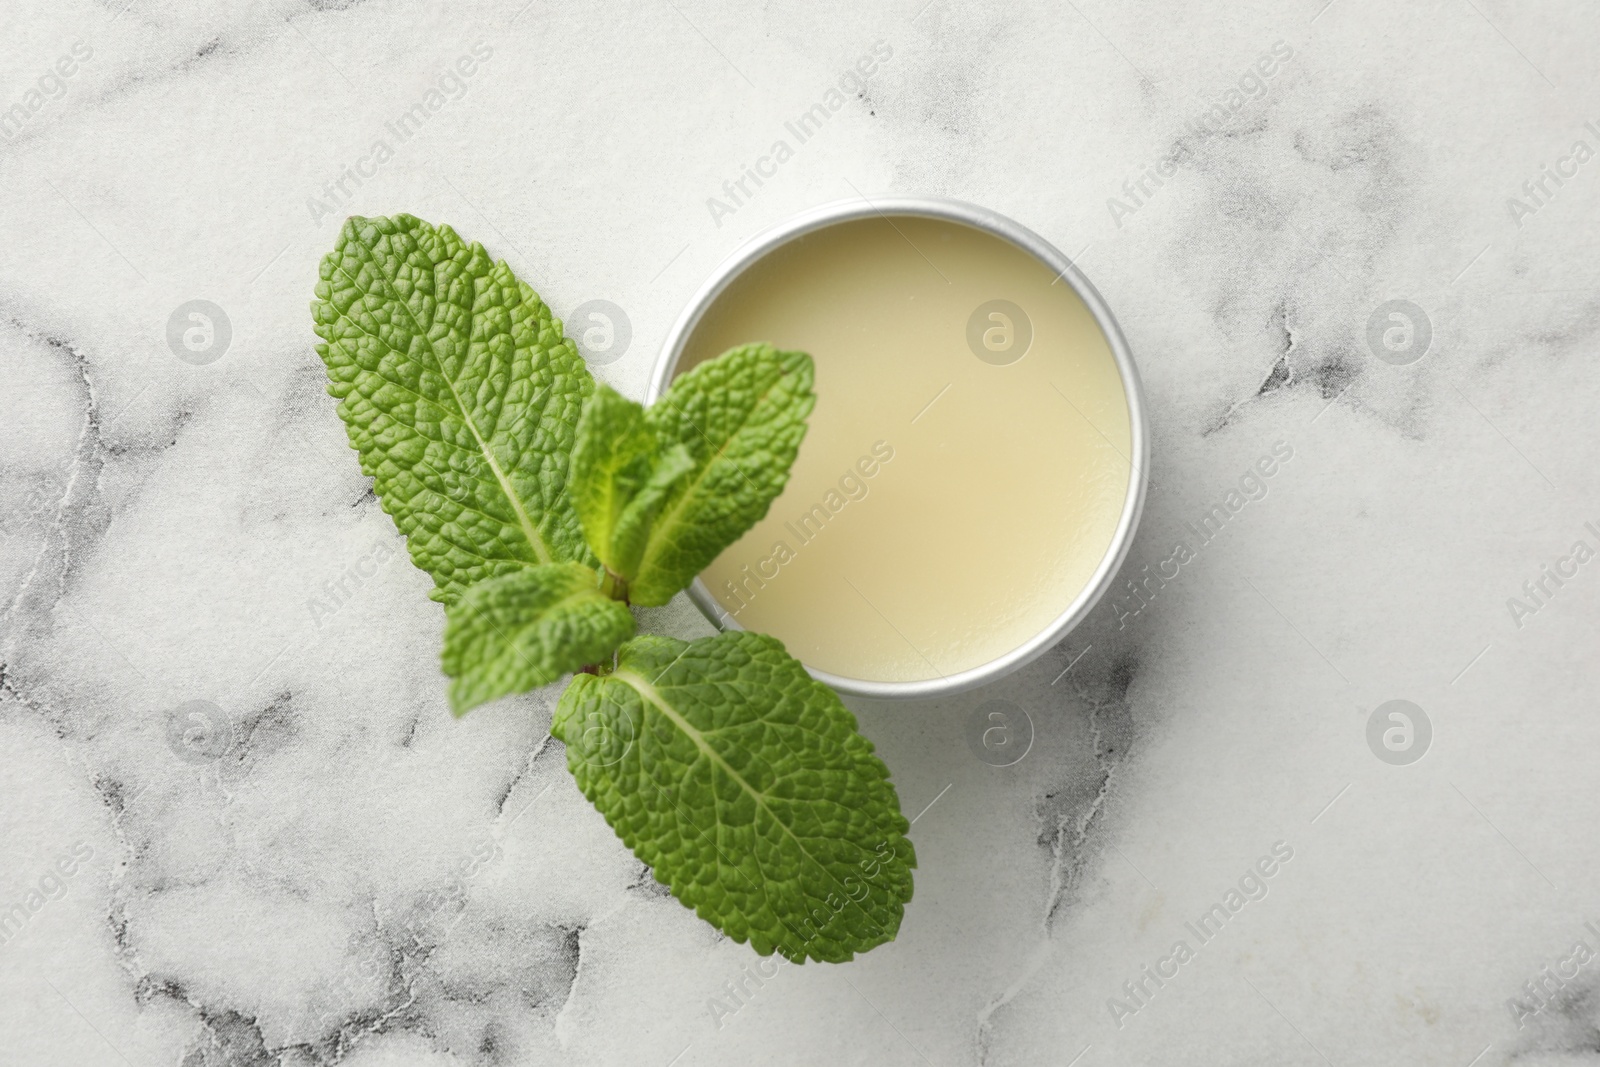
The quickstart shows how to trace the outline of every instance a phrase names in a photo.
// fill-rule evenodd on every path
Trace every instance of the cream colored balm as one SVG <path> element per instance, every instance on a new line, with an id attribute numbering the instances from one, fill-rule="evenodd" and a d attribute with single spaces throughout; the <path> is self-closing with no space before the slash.
<path id="1" fill-rule="evenodd" d="M 1068 284 L 1026 251 L 985 231 L 943 220 L 904 216 L 839 222 L 786 243 L 747 268 L 713 301 L 688 340 L 679 372 L 738 344 L 759 341 L 809 352 L 815 361 L 817 402 L 791 478 L 764 520 L 723 553 L 701 578 L 739 625 L 775 636 L 808 666 L 844 678 L 885 683 L 944 678 L 1001 658 L 1048 628 L 1084 590 L 1111 546 L 1130 487 L 1132 445 L 1128 402 L 1113 354 L 1091 311 Z"/>

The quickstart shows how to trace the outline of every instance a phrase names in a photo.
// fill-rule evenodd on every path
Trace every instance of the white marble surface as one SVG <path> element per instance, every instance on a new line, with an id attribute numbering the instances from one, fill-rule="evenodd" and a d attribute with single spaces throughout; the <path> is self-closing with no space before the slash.
<path id="1" fill-rule="evenodd" d="M 785 4 L 738 12 L 700 0 L 585 5 L 381 2 L 20 1 L 0 14 L 0 108 L 21 105 L 0 143 L 0 493 L 0 907 L 26 916 L 0 950 L 0 1060 L 7 1064 L 1114 1064 L 1576 1064 L 1600 1060 L 1600 794 L 1594 786 L 1600 563 L 1587 563 L 1533 615 L 1514 620 L 1506 601 L 1599 526 L 1597 163 L 1568 154 L 1577 139 L 1600 151 L 1595 9 L 1507 0 L 1076 3 Z M 1080 259 L 1121 319 L 1141 365 L 1154 419 L 1154 487 L 1128 571 L 1152 565 L 1280 439 L 1294 456 L 1125 628 L 1111 602 L 1047 658 L 988 691 L 927 706 L 852 704 L 895 775 L 919 854 L 916 891 L 898 940 L 846 966 L 787 967 L 732 1013 L 711 1007 L 754 958 L 662 894 L 572 786 L 541 694 L 450 720 L 436 663 L 442 615 L 405 559 L 363 563 L 397 536 L 370 496 L 323 389 L 306 303 L 341 216 L 406 211 L 453 224 L 511 262 L 563 315 L 590 298 L 616 301 L 633 322 L 631 348 L 600 375 L 637 395 L 671 320 L 703 276 L 744 238 L 794 211 L 855 192 L 954 195 L 1010 213 Z M 758 194 L 717 220 L 706 205 L 880 39 L 894 54 Z M 1008 769 L 976 760 L 965 740 L 974 707 L 992 698 L 1023 706 L 1036 726 L 1032 751 Z M 1392 698 L 1423 707 L 1434 735 L 1420 762 L 1390 766 L 1368 748 L 1368 716 Z M 1368 316 L 1391 298 L 1424 308 L 1434 336 L 1422 360 L 1390 366 L 1368 348 Z M 169 314 L 194 298 L 223 308 L 232 340 L 212 363 L 180 361 L 165 340 Z M 1186 930 L 1279 841 L 1294 854 L 1208 944 Z M 386 131 L 479 41 L 493 51 L 406 142 Z M 1192 125 L 1278 42 L 1291 53 L 1217 131 Z M 1121 990 L 1183 939 L 1193 956 L 1141 1007 Z M 1183 166 L 1125 212 L 1106 202 L 1174 150 Z M 307 602 L 353 566 L 372 572 L 330 617 Z M 682 602 L 650 621 L 685 636 L 707 628 Z M 221 710 L 209 743 L 193 721 L 174 713 L 192 700 Z M 1537 1002 L 1522 987 L 1566 959 L 1568 977 Z M 1528 196 L 1544 165 L 1577 173 Z"/>

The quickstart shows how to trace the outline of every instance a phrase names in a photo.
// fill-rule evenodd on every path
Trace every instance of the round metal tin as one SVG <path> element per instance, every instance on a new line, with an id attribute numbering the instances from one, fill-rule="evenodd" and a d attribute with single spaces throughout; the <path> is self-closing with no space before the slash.
<path id="1" fill-rule="evenodd" d="M 1144 504 L 1150 444 L 1146 410 L 1140 380 L 1125 338 L 1101 295 L 1069 258 L 1037 234 L 1009 218 L 979 206 L 950 199 L 889 197 L 840 201 L 810 209 L 751 238 L 719 266 L 693 296 L 667 336 L 651 380 L 647 400 L 652 403 L 665 391 L 675 374 L 685 346 L 704 313 L 731 282 L 755 262 L 786 243 L 835 224 L 874 217 L 921 217 L 953 222 L 985 231 L 1025 250 L 1060 276 L 1089 308 L 1106 339 L 1120 375 L 1129 410 L 1132 451 L 1128 490 L 1111 544 L 1086 586 L 1048 626 L 1018 647 L 988 663 L 944 677 L 907 682 L 890 682 L 842 677 L 806 666 L 812 676 L 845 694 L 886 699 L 935 699 L 980 687 L 1013 672 L 1046 652 L 1083 620 L 1109 588 L 1130 547 Z M 698 577 L 687 591 L 696 605 L 720 630 L 741 629 Z"/>

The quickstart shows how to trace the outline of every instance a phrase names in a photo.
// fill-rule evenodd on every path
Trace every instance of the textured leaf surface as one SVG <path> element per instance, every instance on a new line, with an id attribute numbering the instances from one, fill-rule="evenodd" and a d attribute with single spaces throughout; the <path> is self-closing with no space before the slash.
<path id="1" fill-rule="evenodd" d="M 349 439 L 384 508 L 405 536 L 414 563 L 435 578 L 434 598 L 449 603 L 473 582 L 531 564 L 592 560 L 566 490 L 574 427 L 594 383 L 575 347 L 537 295 L 476 243 L 466 244 L 451 228 L 400 215 L 346 220 L 334 252 L 323 259 L 312 309 L 322 355 Z"/>
<path id="2" fill-rule="evenodd" d="M 671 488 L 651 528 L 630 593 L 635 604 L 663 605 L 767 513 L 771 502 L 785 486 L 814 404 L 812 361 L 808 355 L 761 344 L 735 348 L 679 377 L 644 416 L 663 448 L 681 444 L 692 460 L 694 468 Z"/>
<path id="3" fill-rule="evenodd" d="M 567 673 L 606 658 L 635 631 L 634 619 L 626 606 L 598 591 L 598 573 L 580 564 L 566 563 L 526 567 L 473 585 L 448 609 L 442 657 L 443 671 L 454 679 L 449 693 L 456 715 L 495 698 L 547 685 Z"/>
<path id="4" fill-rule="evenodd" d="M 687 643 L 663 637 L 643 636 L 623 645 L 615 674 L 577 677 L 561 699 L 551 730 L 567 745 L 568 765 L 583 791 L 622 839 L 681 902 L 734 939 L 794 960 L 842 961 L 894 937 L 911 894 L 915 856 L 888 772 L 834 692 L 814 680 L 773 638 L 746 632 L 729 632 Z"/>
<path id="5" fill-rule="evenodd" d="M 588 400 L 579 421 L 572 459 L 572 495 L 589 545 L 601 562 L 617 576 L 634 579 L 654 520 L 671 491 L 694 470 L 694 460 L 681 444 L 662 450 L 641 406 L 602 384 Z"/>

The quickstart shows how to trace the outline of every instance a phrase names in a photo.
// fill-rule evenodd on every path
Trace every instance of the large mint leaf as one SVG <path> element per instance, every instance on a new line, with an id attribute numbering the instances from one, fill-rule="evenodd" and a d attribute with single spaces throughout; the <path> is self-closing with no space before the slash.
<path id="1" fill-rule="evenodd" d="M 652 524 L 629 594 L 635 604 L 663 605 L 760 519 L 786 483 L 814 402 L 812 361 L 808 355 L 762 344 L 737 347 L 679 377 L 644 416 L 663 450 L 681 444 L 693 462 L 693 470 L 673 485 Z"/>
<path id="2" fill-rule="evenodd" d="M 646 423 L 644 407 L 619 395 L 608 386 L 600 385 L 587 401 L 579 421 L 572 457 L 572 496 L 591 550 L 612 573 L 628 581 L 635 577 L 655 517 L 673 489 L 694 470 L 694 462 L 685 446 L 675 445 L 663 452 L 651 427 Z"/>
<path id="3" fill-rule="evenodd" d="M 477 243 L 467 244 L 448 226 L 435 226 L 410 216 L 347 219 L 334 250 L 322 262 L 312 310 L 339 415 L 383 506 L 406 537 L 413 562 L 435 578 L 434 599 L 451 603 L 471 583 L 531 564 L 592 560 L 566 491 L 568 459 L 582 403 L 595 387 L 582 359 L 538 295 Z"/>
<path id="4" fill-rule="evenodd" d="M 911 893 L 915 855 L 889 774 L 835 693 L 813 680 L 774 638 L 748 632 L 730 632 L 688 643 L 651 635 L 624 644 L 614 674 L 577 676 L 560 700 L 551 731 L 567 745 L 568 765 L 583 792 L 623 840 L 680 901 L 737 941 L 747 941 L 760 953 L 838 962 L 894 938 Z"/>
<path id="5" fill-rule="evenodd" d="M 474 584 L 448 608 L 442 656 L 443 671 L 453 678 L 449 695 L 456 715 L 495 698 L 547 685 L 567 673 L 606 658 L 635 631 L 634 619 L 627 606 L 604 595 L 598 588 L 599 574 L 582 564 L 562 563 L 526 567 Z"/>

